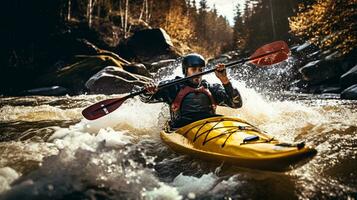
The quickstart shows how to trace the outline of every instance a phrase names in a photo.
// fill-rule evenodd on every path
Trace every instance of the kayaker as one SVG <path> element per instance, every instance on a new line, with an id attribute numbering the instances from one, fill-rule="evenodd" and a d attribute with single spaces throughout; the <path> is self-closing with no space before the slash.
<path id="1" fill-rule="evenodd" d="M 158 84 L 150 83 L 145 86 L 147 92 L 141 95 L 140 98 L 143 102 L 148 103 L 164 102 L 170 105 L 170 111 L 171 119 L 169 123 L 171 128 L 175 129 L 201 119 L 210 117 L 217 116 L 215 110 L 217 105 L 226 106 L 233 108 L 238 108 L 242 107 L 242 100 L 240 94 L 237 89 L 233 88 L 232 84 L 227 76 L 226 70 L 224 64 L 218 64 L 215 73 L 216 77 L 220 80 L 222 84 L 209 84 L 206 80 L 202 80 L 202 76 L 197 77 L 183 83 L 181 83 L 165 88 L 158 90 Z M 204 59 L 201 55 L 194 53 L 184 56 L 182 63 L 182 70 L 185 77 L 202 72 L 206 64 Z M 159 83 L 159 85 L 170 81 L 170 80 Z M 182 77 L 175 77 L 178 79 Z"/>

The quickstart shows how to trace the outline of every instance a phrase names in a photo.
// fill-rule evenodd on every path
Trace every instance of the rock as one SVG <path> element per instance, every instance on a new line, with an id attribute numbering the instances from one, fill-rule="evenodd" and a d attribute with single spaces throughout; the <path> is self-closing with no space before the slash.
<path id="1" fill-rule="evenodd" d="M 85 84 L 87 80 L 99 71 L 108 66 L 116 66 L 121 69 L 123 65 L 126 64 L 110 55 L 96 55 L 94 56 L 84 56 L 80 57 L 79 61 L 55 71 L 56 72 L 49 73 L 40 77 L 36 80 L 36 84 L 40 87 L 44 87 L 53 85 L 57 85 L 68 89 L 71 94 L 79 94 L 85 92 Z"/>
<path id="2" fill-rule="evenodd" d="M 346 88 L 354 84 L 357 84 L 357 65 L 355 65 L 355 66 L 345 73 L 340 77 L 340 83 L 343 88 Z"/>
<path id="3" fill-rule="evenodd" d="M 341 87 L 337 86 L 332 86 L 328 87 L 330 86 L 324 86 L 326 87 L 322 89 L 321 93 L 340 93 L 341 91 Z"/>
<path id="4" fill-rule="evenodd" d="M 317 47 L 313 44 L 308 41 L 305 42 L 305 43 L 297 47 L 295 51 L 293 52 L 304 55 L 310 54 L 319 50 L 318 47 Z"/>
<path id="5" fill-rule="evenodd" d="M 288 87 L 290 91 L 299 92 L 307 92 L 307 89 L 305 89 L 309 86 L 308 82 L 307 82 L 303 80 L 296 80 L 292 82 L 291 82 L 289 86 Z"/>
<path id="6" fill-rule="evenodd" d="M 307 58 L 311 60 L 312 59 L 316 59 L 314 60 L 319 59 L 321 51 L 319 50 L 317 51 L 316 51 L 306 56 Z"/>
<path id="7" fill-rule="evenodd" d="M 310 82 L 312 84 L 317 84 L 327 80 L 335 78 L 341 75 L 342 74 L 342 70 L 340 66 L 341 62 L 337 60 L 316 60 L 318 61 L 314 61 L 310 62 L 298 70 L 302 74 L 303 80 Z"/>
<path id="8" fill-rule="evenodd" d="M 290 51 L 294 54 L 295 54 L 297 49 L 298 49 L 300 45 L 298 44 L 294 44 L 294 45 L 290 47 Z"/>
<path id="9" fill-rule="evenodd" d="M 340 94 L 332 93 L 324 93 L 320 95 L 319 94 L 319 98 L 324 99 L 340 99 Z"/>
<path id="10" fill-rule="evenodd" d="M 142 86 L 149 81 L 151 81 L 151 79 L 140 75 L 131 73 L 120 68 L 116 66 L 108 66 L 103 69 L 89 79 L 85 84 L 86 88 L 88 89 L 91 94 L 121 94 L 130 92 L 133 89 L 134 85 Z"/>
<path id="11" fill-rule="evenodd" d="M 165 60 L 161 60 L 157 62 L 151 63 L 149 66 L 149 71 L 154 72 L 158 71 L 160 69 L 168 66 L 174 63 L 175 61 L 176 63 L 176 59 L 169 59 Z"/>
<path id="12" fill-rule="evenodd" d="M 142 76 L 151 77 L 151 75 L 144 65 L 140 63 L 128 63 L 130 64 L 126 64 L 122 66 L 124 70 L 134 74 L 137 74 Z"/>
<path id="13" fill-rule="evenodd" d="M 349 87 L 343 91 L 341 93 L 341 98 L 344 99 L 356 100 L 357 98 L 357 84 L 353 85 Z"/>
<path id="14" fill-rule="evenodd" d="M 32 89 L 24 91 L 21 95 L 32 95 L 49 96 L 62 96 L 68 94 L 68 90 L 66 88 L 59 86 L 54 86 L 50 87 L 45 87 Z"/>
<path id="15" fill-rule="evenodd" d="M 335 51 L 331 53 L 326 55 L 325 58 L 325 60 L 335 60 L 341 57 L 342 55 L 339 51 Z"/>
<path id="16" fill-rule="evenodd" d="M 170 38 L 164 30 L 160 28 L 161 29 L 147 29 L 135 32 L 125 43 L 121 43 L 116 49 L 118 52 L 118 54 L 129 60 L 136 60 L 142 63 L 150 63 L 165 59 L 175 59 L 181 55 L 177 52 L 176 52 L 174 47 Z"/>

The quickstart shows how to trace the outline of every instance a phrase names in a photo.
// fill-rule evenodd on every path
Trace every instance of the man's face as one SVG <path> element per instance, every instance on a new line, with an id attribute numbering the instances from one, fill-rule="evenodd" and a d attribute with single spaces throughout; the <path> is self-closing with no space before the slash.
<path id="1" fill-rule="evenodd" d="M 201 72 L 203 71 L 203 68 L 201 67 L 189 67 L 187 68 L 187 72 L 186 76 L 190 76 Z M 202 78 L 202 76 L 199 76 L 192 79 L 192 81 L 193 83 L 198 84 L 201 82 Z"/>

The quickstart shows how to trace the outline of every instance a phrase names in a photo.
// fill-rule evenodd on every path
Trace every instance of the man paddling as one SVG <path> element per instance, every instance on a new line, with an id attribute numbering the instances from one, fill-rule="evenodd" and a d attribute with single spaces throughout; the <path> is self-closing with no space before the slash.
<path id="1" fill-rule="evenodd" d="M 216 77 L 220 80 L 222 84 L 209 84 L 206 80 L 202 80 L 202 76 L 193 78 L 188 81 L 168 87 L 158 90 L 158 86 L 152 83 L 145 85 L 146 92 L 139 96 L 143 102 L 148 103 L 164 102 L 170 105 L 170 113 L 171 117 L 170 124 L 171 128 L 178 128 L 198 120 L 214 116 L 217 116 L 215 110 L 217 105 L 226 106 L 233 108 L 240 108 L 242 105 L 242 100 L 240 94 L 237 89 L 234 88 L 230 82 L 226 72 L 224 64 L 218 64 L 215 73 Z M 204 59 L 201 55 L 193 53 L 194 54 L 189 54 L 184 57 L 182 63 L 182 70 L 185 77 L 202 72 L 206 64 Z M 163 84 L 170 81 L 165 81 L 158 84 Z M 178 80 L 180 77 L 176 77 Z"/>

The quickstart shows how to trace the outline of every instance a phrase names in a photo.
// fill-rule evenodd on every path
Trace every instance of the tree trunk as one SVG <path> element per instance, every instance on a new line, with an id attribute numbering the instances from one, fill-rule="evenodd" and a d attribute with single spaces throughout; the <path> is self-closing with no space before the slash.
<path id="1" fill-rule="evenodd" d="M 128 14 L 129 4 L 128 0 L 126 0 L 125 7 L 125 16 L 124 31 L 124 38 L 127 38 L 127 32 L 128 26 L 127 28 L 128 22 Z"/>
<path id="2" fill-rule="evenodd" d="M 93 9 L 96 2 L 95 0 L 88 0 L 87 10 L 87 14 L 88 26 L 91 27 L 92 25 Z"/>
<path id="3" fill-rule="evenodd" d="M 269 0 L 270 6 L 271 20 L 272 26 L 273 38 L 275 41 L 276 37 L 276 33 L 275 26 L 274 16 L 273 7 L 272 0 Z"/>
<path id="4" fill-rule="evenodd" d="M 145 20 L 148 24 L 148 11 L 149 13 L 148 4 L 148 0 L 145 0 L 145 6 L 146 4 L 145 9 L 146 7 L 145 12 Z"/>
<path id="5" fill-rule="evenodd" d="M 122 0 L 117 1 L 119 2 L 119 8 L 120 18 L 121 24 L 121 28 L 124 29 L 124 18 L 122 4 Z"/>
<path id="6" fill-rule="evenodd" d="M 141 10 L 140 15 L 138 20 L 140 21 L 142 19 L 144 12 L 145 8 L 145 4 L 146 0 L 143 0 L 143 4 Z"/>
<path id="7" fill-rule="evenodd" d="M 68 0 L 68 4 L 67 15 L 67 20 L 68 22 L 71 18 L 71 0 Z"/>

